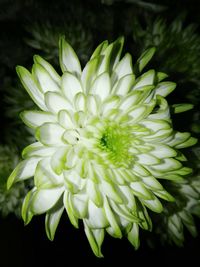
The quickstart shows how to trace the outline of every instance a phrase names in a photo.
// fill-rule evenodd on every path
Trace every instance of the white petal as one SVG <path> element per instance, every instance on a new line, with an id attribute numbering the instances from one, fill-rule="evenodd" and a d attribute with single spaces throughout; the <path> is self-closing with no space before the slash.
<path id="1" fill-rule="evenodd" d="M 157 158 L 149 154 L 145 153 L 146 154 L 139 154 L 138 153 L 137 158 L 140 164 L 149 165 L 153 165 L 161 163 L 159 162 L 161 161 Z"/>
<path id="2" fill-rule="evenodd" d="M 135 76 L 134 74 L 130 74 L 125 76 L 124 76 L 119 80 L 115 86 L 115 88 L 114 88 L 112 93 L 116 93 L 115 94 L 124 96 L 129 92 L 133 85 L 135 81 Z"/>
<path id="3" fill-rule="evenodd" d="M 32 72 L 41 89 L 42 93 L 45 93 L 49 91 L 55 92 L 59 92 L 60 91 L 60 87 L 59 86 L 53 79 L 50 75 L 45 69 L 42 65 L 35 63 L 33 66 Z"/>
<path id="4" fill-rule="evenodd" d="M 36 157 L 42 157 L 51 156 L 56 150 L 56 148 L 54 147 L 46 147 L 42 144 L 39 142 L 35 142 L 37 143 L 34 143 L 24 148 L 24 150 L 22 152 L 22 156 L 23 158 Z"/>
<path id="5" fill-rule="evenodd" d="M 108 222 L 105 215 L 103 208 L 100 208 L 95 205 L 90 199 L 88 202 L 88 218 L 86 220 L 89 227 L 94 228 L 104 228 L 108 226 Z"/>
<path id="6" fill-rule="evenodd" d="M 80 75 L 81 73 L 81 66 L 78 58 L 72 47 L 65 41 L 64 37 L 60 39 L 59 46 L 59 59 L 61 68 L 63 72 L 65 72 L 67 71 L 77 75 Z"/>
<path id="7" fill-rule="evenodd" d="M 21 180 L 24 180 L 32 177 L 33 175 L 34 177 L 35 170 L 38 163 L 41 159 L 41 157 L 34 157 L 27 159 L 20 162 L 10 175 L 8 178 L 7 183 L 8 190 L 12 185 L 12 184 Z"/>
<path id="8" fill-rule="evenodd" d="M 87 195 L 83 193 L 84 194 L 70 194 L 70 198 L 69 199 L 70 203 L 69 203 L 71 207 L 72 211 L 76 217 L 80 218 L 82 219 L 86 217 L 88 212 L 88 199 Z"/>
<path id="9" fill-rule="evenodd" d="M 51 160 L 51 166 L 55 173 L 57 174 L 61 174 L 64 168 L 66 159 L 66 156 L 68 149 L 67 147 L 62 147 L 58 149 L 57 149 L 55 153 L 52 155 Z"/>
<path id="10" fill-rule="evenodd" d="M 113 211 L 112 211 L 109 203 L 108 202 L 107 198 L 105 196 L 104 201 L 104 208 L 107 219 L 114 231 L 114 235 L 119 238 L 123 237 L 122 236 L 122 235 L 121 231 L 114 214 L 113 215 Z"/>
<path id="11" fill-rule="evenodd" d="M 153 85 L 154 83 L 155 75 L 155 71 L 153 70 L 149 70 L 149 71 L 140 76 L 136 82 L 135 86 L 133 88 L 134 90 L 140 87 L 146 86 L 149 85 Z"/>
<path id="12" fill-rule="evenodd" d="M 34 183 L 36 187 L 41 189 L 54 188 L 58 186 L 63 185 L 63 176 L 61 175 L 57 175 L 53 170 L 51 167 L 51 158 L 49 157 L 50 158 L 45 158 L 43 159 L 39 162 L 35 171 L 34 179 Z"/>
<path id="13" fill-rule="evenodd" d="M 61 85 L 62 87 L 63 92 L 66 97 L 68 101 L 73 101 L 74 96 L 78 93 L 83 91 L 82 88 L 80 81 L 77 78 L 77 77 L 72 74 L 68 72 L 65 72 L 62 77 Z"/>
<path id="14" fill-rule="evenodd" d="M 45 102 L 49 110 L 57 114 L 60 110 L 71 110 L 73 108 L 69 101 L 68 101 L 58 93 L 52 92 L 49 92 L 45 93 Z"/>
<path id="15" fill-rule="evenodd" d="M 66 129 L 73 129 L 75 126 L 73 119 L 73 113 L 71 111 L 67 110 L 61 110 L 60 112 L 59 110 L 58 116 L 58 120 L 62 127 L 64 127 Z"/>
<path id="16" fill-rule="evenodd" d="M 71 130 L 66 130 L 63 135 L 63 137 L 64 141 L 71 145 L 73 145 L 77 144 L 78 140 L 79 142 L 80 137 L 79 133 L 75 130 L 73 130 L 69 129 Z"/>
<path id="17" fill-rule="evenodd" d="M 32 99 L 36 104 L 39 107 L 43 110 L 47 111 L 47 108 L 44 102 L 44 96 L 40 91 L 35 81 L 29 71 L 23 67 L 19 66 L 17 66 L 16 70 L 19 77 L 24 87 Z"/>
<path id="18" fill-rule="evenodd" d="M 90 92 L 90 94 L 98 95 L 101 99 L 103 101 L 109 96 L 111 89 L 110 78 L 108 73 L 106 72 L 103 73 L 97 77 L 92 86 Z"/>
<path id="19" fill-rule="evenodd" d="M 46 123 L 41 126 L 37 128 L 35 135 L 36 137 L 42 144 L 47 145 L 63 145 L 62 136 L 65 130 L 59 124 L 55 123 Z"/>
<path id="20" fill-rule="evenodd" d="M 34 62 L 37 63 L 38 63 L 43 66 L 43 67 L 49 74 L 55 82 L 59 85 L 60 85 L 61 78 L 60 77 L 53 67 L 52 66 L 52 65 L 48 63 L 48 62 L 38 55 L 36 55 L 32 58 L 34 58 Z"/>
<path id="21" fill-rule="evenodd" d="M 64 210 L 64 207 L 60 205 L 57 205 L 49 211 L 47 213 L 45 217 L 45 227 L 46 233 L 49 239 L 52 240 L 54 239 L 55 233 L 61 217 Z"/>
<path id="22" fill-rule="evenodd" d="M 97 115 L 99 108 L 100 105 L 99 104 L 98 98 L 96 96 L 92 95 L 88 95 L 86 101 L 87 99 L 87 103 L 86 106 L 87 104 L 87 109 L 91 114 L 96 115 Z"/>
<path id="23" fill-rule="evenodd" d="M 41 214 L 52 208 L 54 206 L 61 196 L 64 190 L 63 187 L 57 187 L 59 188 L 46 189 L 36 190 L 33 195 L 31 202 L 30 210 L 35 214 Z"/>
<path id="24" fill-rule="evenodd" d="M 82 93 L 80 92 L 76 94 L 74 98 L 74 105 L 77 111 L 85 111 L 86 107 L 86 96 Z"/>
<path id="25" fill-rule="evenodd" d="M 51 114 L 52 113 L 41 111 L 34 110 L 30 111 L 22 111 L 24 112 L 20 113 L 20 116 L 25 124 L 30 127 L 32 128 L 36 128 L 36 127 L 40 126 L 46 122 L 56 122 L 56 118 L 55 115 Z"/>
<path id="26" fill-rule="evenodd" d="M 113 73 L 111 78 L 112 82 L 113 85 L 117 79 L 118 80 L 123 77 L 129 74 L 133 74 L 132 63 L 132 59 L 131 55 L 127 53 L 119 62 L 113 70 Z"/>
<path id="27" fill-rule="evenodd" d="M 169 94 L 176 88 L 176 84 L 173 82 L 162 82 L 158 84 L 155 89 L 156 93 L 155 91 L 155 95 L 159 95 L 165 97 Z"/>

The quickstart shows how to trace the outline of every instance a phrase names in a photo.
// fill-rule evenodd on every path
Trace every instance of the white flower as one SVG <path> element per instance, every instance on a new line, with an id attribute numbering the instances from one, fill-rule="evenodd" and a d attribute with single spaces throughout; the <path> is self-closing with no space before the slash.
<path id="1" fill-rule="evenodd" d="M 78 228 L 78 219 L 82 219 L 87 237 L 94 253 L 98 256 L 102 256 L 101 247 L 106 231 L 114 237 L 121 238 L 124 234 L 137 249 L 139 245 L 139 227 L 151 230 L 151 221 L 147 212 L 146 207 L 155 212 L 161 212 L 163 208 L 161 203 L 157 197 L 170 201 L 175 200 L 162 186 L 158 179 L 182 180 L 184 175 L 190 173 L 191 169 L 184 167 L 181 162 L 185 158 L 178 149 L 194 144 L 196 140 L 187 133 L 175 132 L 172 127 L 169 107 L 165 97 L 176 88 L 173 82 L 160 82 L 167 76 L 163 73 L 150 70 L 139 76 L 139 74 L 154 54 L 154 48 L 149 49 L 141 56 L 133 68 L 131 55 L 127 53 L 121 60 L 120 57 L 123 45 L 123 37 L 108 45 L 106 41 L 98 46 L 83 70 L 74 51 L 68 43 L 62 38 L 60 42 L 60 65 L 63 73 L 60 77 L 50 64 L 40 57 L 35 55 L 32 73 L 20 66 L 17 67 L 17 72 L 23 85 L 40 110 L 24 111 L 21 116 L 25 124 L 34 129 L 37 141 L 24 149 L 22 154 L 24 159 L 16 168 L 10 176 L 8 182 L 8 188 L 14 183 L 34 176 L 34 187 L 27 195 L 23 203 L 22 214 L 25 223 L 29 223 L 33 215 L 46 213 L 46 231 L 49 238 L 53 239 L 60 217 L 65 209 L 72 224 Z M 189 107 L 177 105 L 173 107 L 176 113 Z"/>

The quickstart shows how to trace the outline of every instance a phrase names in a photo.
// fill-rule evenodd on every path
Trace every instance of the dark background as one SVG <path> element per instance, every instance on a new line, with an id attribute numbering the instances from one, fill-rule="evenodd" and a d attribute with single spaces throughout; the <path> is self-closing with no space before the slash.
<path id="1" fill-rule="evenodd" d="M 85 237 L 81 223 L 80 224 L 80 229 L 76 230 L 69 222 L 66 215 L 62 217 L 60 224 L 53 242 L 49 241 L 46 236 L 44 226 L 44 216 L 35 217 L 29 225 L 24 227 L 23 221 L 11 214 L 5 218 L 0 218 L 0 266 L 47 266 L 51 265 L 58 266 L 115 266 L 120 263 L 126 266 L 141 266 L 145 264 L 155 266 L 175 265 L 186 263 L 192 266 L 196 263 L 198 267 L 200 248 L 200 238 L 193 238 L 186 232 L 185 243 L 183 249 L 168 245 L 162 246 L 158 244 L 154 249 L 148 247 L 146 240 L 146 233 L 141 233 L 141 246 L 137 252 L 125 238 L 121 240 L 114 239 L 107 235 L 103 244 L 102 251 L 104 255 L 104 259 L 99 259 L 94 256 Z M 128 1 L 117 1 L 109 5 L 103 4 L 100 0 L 72 1 L 56 1 L 0 0 L 0 74 L 3 81 L 4 76 L 16 77 L 15 70 L 15 65 L 19 64 L 29 67 L 32 63 L 32 55 L 39 52 L 28 46 L 23 39 L 31 37 L 25 26 L 37 23 L 43 23 L 47 19 L 59 26 L 59 28 L 64 17 L 67 22 L 81 23 L 91 32 L 93 40 L 90 49 L 93 50 L 97 44 L 105 39 L 113 40 L 121 35 L 125 35 L 126 39 L 126 49 L 132 49 L 130 30 L 129 29 L 130 17 L 137 13 L 142 16 L 143 12 L 154 12 L 142 8 Z M 187 12 L 185 23 L 193 23 L 200 24 L 200 1 L 190 0 L 179 0 L 175 1 L 165 0 L 147 1 L 168 6 L 168 9 L 161 14 L 169 21 L 177 16 L 182 12 Z M 10 120 L 3 115 L 7 106 L 3 101 L 3 95 L 1 95 L 0 103 L 1 142 L 5 142 L 7 130 L 10 124 Z M 179 92 L 175 98 L 185 98 Z M 199 230 L 199 221 L 196 221 Z M 5 92 L 0 91 L 1 94 Z"/>

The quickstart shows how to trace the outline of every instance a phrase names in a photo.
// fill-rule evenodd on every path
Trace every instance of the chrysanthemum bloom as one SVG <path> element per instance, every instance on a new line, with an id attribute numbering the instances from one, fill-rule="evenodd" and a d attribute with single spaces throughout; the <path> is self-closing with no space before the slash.
<path id="1" fill-rule="evenodd" d="M 171 82 L 160 82 L 167 76 L 163 73 L 150 70 L 139 76 L 139 74 L 154 54 L 154 49 L 149 49 L 141 56 L 133 68 L 131 57 L 128 53 L 120 60 L 123 43 L 123 37 L 109 45 L 106 41 L 99 45 L 83 70 L 74 51 L 68 43 L 62 38 L 60 42 L 60 65 L 63 72 L 62 76 L 58 75 L 51 65 L 39 56 L 35 56 L 32 73 L 23 67 L 17 66 L 17 72 L 23 85 L 40 110 L 24 111 L 21 116 L 25 124 L 34 129 L 36 142 L 25 148 L 22 154 L 24 159 L 11 174 L 8 181 L 8 187 L 17 182 L 34 176 L 34 187 L 27 195 L 22 206 L 22 216 L 26 224 L 30 222 L 33 215 L 46 213 L 46 234 L 52 241 L 61 216 L 65 209 L 72 224 L 77 228 L 79 219 L 83 220 L 85 232 L 94 253 L 98 256 L 102 256 L 101 247 L 105 232 L 114 237 L 120 238 L 125 234 L 136 249 L 139 245 L 139 227 L 150 230 L 152 226 L 146 208 L 159 213 L 164 209 L 158 198 L 173 202 L 173 197 L 164 189 L 159 180 L 164 179 L 178 181 L 192 171 L 180 162 L 185 159 L 178 149 L 192 145 L 197 141 L 187 133 L 174 132 L 171 121 L 169 107 L 165 98 L 176 86 Z M 181 111 L 189 107 L 179 105 L 174 107 L 175 111 Z"/>

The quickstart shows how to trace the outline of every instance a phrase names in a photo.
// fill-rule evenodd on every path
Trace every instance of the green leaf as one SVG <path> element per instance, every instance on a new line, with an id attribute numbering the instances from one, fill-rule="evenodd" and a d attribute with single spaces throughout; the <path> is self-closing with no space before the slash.
<path id="1" fill-rule="evenodd" d="M 181 113 L 187 111 L 191 109 L 193 109 L 194 105 L 192 104 L 184 103 L 180 103 L 182 104 L 173 104 L 172 106 L 174 114 L 175 113 Z"/>

